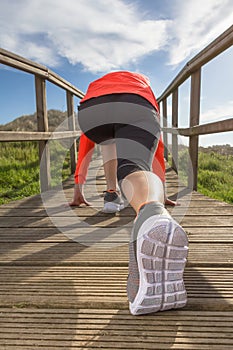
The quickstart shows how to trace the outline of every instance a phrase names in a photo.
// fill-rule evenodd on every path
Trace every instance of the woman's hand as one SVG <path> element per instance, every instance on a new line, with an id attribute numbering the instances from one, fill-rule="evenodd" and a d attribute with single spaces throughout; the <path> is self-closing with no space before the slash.
<path id="1" fill-rule="evenodd" d="M 167 198 L 165 198 L 165 205 L 174 206 L 180 206 L 180 203 L 176 201 L 171 200 Z"/>
<path id="2" fill-rule="evenodd" d="M 91 205 L 85 198 L 83 190 L 83 185 L 81 184 L 75 184 L 74 191 L 73 199 L 69 204 L 69 206 L 79 206 L 83 204 L 87 206 L 89 206 Z"/>

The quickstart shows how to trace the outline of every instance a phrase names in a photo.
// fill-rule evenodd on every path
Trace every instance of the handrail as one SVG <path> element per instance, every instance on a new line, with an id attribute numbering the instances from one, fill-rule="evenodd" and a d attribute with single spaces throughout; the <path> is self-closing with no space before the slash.
<path id="1" fill-rule="evenodd" d="M 162 104 L 163 116 L 163 124 L 162 128 L 164 135 L 165 153 L 165 157 L 168 158 L 168 142 L 167 133 L 172 133 L 172 166 L 177 172 L 178 154 L 178 135 L 189 137 L 189 153 L 191 163 L 188 170 L 188 186 L 194 190 L 197 190 L 198 162 L 198 149 L 199 135 L 231 131 L 233 130 L 233 118 L 223 120 L 211 123 L 199 124 L 200 120 L 201 78 L 201 68 L 208 62 L 233 45 L 233 25 L 224 32 L 189 61 L 177 75 L 164 91 L 158 98 L 158 103 Z M 190 110 L 190 124 L 189 128 L 179 128 L 178 123 L 178 90 L 181 84 L 191 77 Z M 172 128 L 167 127 L 167 98 L 172 94 Z"/>
<path id="2" fill-rule="evenodd" d="M 174 79 L 164 91 L 157 99 L 159 103 L 166 98 L 179 86 L 190 77 L 192 73 L 199 69 L 204 65 L 221 53 L 233 45 L 233 25 L 230 27 L 212 42 L 195 56 L 189 61 L 186 64 L 183 68 L 177 75 Z"/>
<path id="3" fill-rule="evenodd" d="M 36 132 L 16 131 L 18 132 L 12 131 L 0 131 L 0 142 L 14 142 L 23 141 L 21 142 L 28 141 L 39 141 L 58 140 L 62 139 L 73 138 L 75 139 L 81 135 L 81 131 L 71 131 L 49 132 Z"/>
<path id="4" fill-rule="evenodd" d="M 84 93 L 69 82 L 64 79 L 49 69 L 47 67 L 37 63 L 15 54 L 4 49 L 0 48 L 0 63 L 4 64 L 23 71 L 26 72 L 37 75 L 58 86 L 70 92 L 79 98 L 82 98 L 84 95 Z"/>
<path id="5" fill-rule="evenodd" d="M 72 139 L 72 145 L 70 149 L 71 169 L 71 173 L 74 173 L 76 165 L 76 138 L 81 134 L 76 129 L 75 123 L 74 102 L 73 96 L 80 98 L 84 96 L 83 92 L 61 77 L 46 67 L 42 65 L 32 61 L 8 51 L 0 48 L 0 63 L 34 75 L 35 83 L 36 104 L 37 116 L 37 132 L 0 132 L 0 142 L 25 141 L 38 141 L 39 145 L 40 177 L 40 187 L 42 192 L 49 190 L 51 185 L 50 158 L 50 153 L 49 140 L 54 140 L 68 138 Z M 69 131 L 55 132 L 49 132 L 48 127 L 46 81 L 48 81 L 66 91 L 67 114 Z"/>
<path id="6" fill-rule="evenodd" d="M 228 119 L 215 122 L 198 125 L 188 128 L 186 128 L 162 127 L 162 131 L 173 134 L 178 134 L 182 136 L 186 136 L 187 137 L 195 135 L 202 135 L 216 133 L 228 132 L 233 130 L 233 118 Z"/>

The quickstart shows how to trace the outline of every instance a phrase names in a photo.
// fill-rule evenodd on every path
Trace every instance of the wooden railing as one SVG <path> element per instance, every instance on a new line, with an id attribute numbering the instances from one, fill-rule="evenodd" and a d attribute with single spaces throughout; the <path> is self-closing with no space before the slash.
<path id="1" fill-rule="evenodd" d="M 177 171 L 178 157 L 178 135 L 189 137 L 189 154 L 191 163 L 188 170 L 188 187 L 197 190 L 198 162 L 198 149 L 199 135 L 232 131 L 233 129 L 233 118 L 211 123 L 199 125 L 200 119 L 201 80 L 201 68 L 208 62 L 233 45 L 233 25 L 188 62 L 167 88 L 165 90 L 158 99 L 158 102 L 162 105 L 163 135 L 165 147 L 165 158 L 168 159 L 168 133 L 172 134 L 172 168 Z M 191 76 L 190 109 L 189 128 L 179 128 L 178 123 L 178 88 Z M 172 96 L 172 128 L 167 128 L 167 100 L 169 96 Z"/>
<path id="2" fill-rule="evenodd" d="M 39 141 L 40 177 L 40 186 L 42 192 L 50 189 L 51 180 L 50 169 L 50 157 L 49 140 L 55 140 L 67 138 L 73 139 L 72 145 L 70 149 L 71 169 L 71 173 L 75 172 L 76 158 L 76 138 L 80 135 L 80 131 L 76 131 L 75 121 L 74 96 L 81 98 L 85 95 L 74 86 L 44 66 L 2 49 L 0 49 L 0 63 L 4 64 L 34 75 L 35 81 L 36 108 L 37 114 L 37 132 L 26 132 L 0 131 L 0 141 L 10 142 L 17 141 Z M 69 131 L 57 132 L 50 132 L 48 126 L 47 102 L 46 85 L 46 80 L 65 90 L 66 94 L 67 114 Z"/>

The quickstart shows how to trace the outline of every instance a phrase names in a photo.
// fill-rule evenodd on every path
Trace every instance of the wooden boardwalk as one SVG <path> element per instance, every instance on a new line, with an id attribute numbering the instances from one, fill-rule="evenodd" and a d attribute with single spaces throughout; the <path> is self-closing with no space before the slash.
<path id="1" fill-rule="evenodd" d="M 188 303 L 185 309 L 162 312 L 145 316 L 131 316 L 128 310 L 126 287 L 128 259 L 128 240 L 134 218 L 134 214 L 131 208 L 127 208 L 117 215 L 104 214 L 100 212 L 103 200 L 101 194 L 105 187 L 105 181 L 97 163 L 93 162 L 86 188 L 88 198 L 94 204 L 93 208 L 70 208 L 64 206 L 64 202 L 72 198 L 73 188 L 73 180 L 66 181 L 63 191 L 57 189 L 42 198 L 37 196 L 14 202 L 0 207 L 0 350 L 6 350 L 105 349 L 217 349 L 233 349 L 233 206 L 206 197 L 198 193 L 188 193 L 179 183 L 173 171 L 167 168 L 167 191 L 169 196 L 178 196 L 181 206 L 169 209 L 173 217 L 180 222 L 188 233 L 190 247 L 187 266 L 185 272 L 185 282 L 188 294 Z"/>

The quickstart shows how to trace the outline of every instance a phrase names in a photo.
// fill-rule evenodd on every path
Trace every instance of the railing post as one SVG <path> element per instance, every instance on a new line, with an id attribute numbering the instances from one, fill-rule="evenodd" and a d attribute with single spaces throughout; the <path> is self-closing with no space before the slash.
<path id="1" fill-rule="evenodd" d="M 172 94 L 172 126 L 173 128 L 177 128 L 178 126 L 178 88 L 176 88 Z M 177 133 L 173 133 L 175 134 L 172 134 L 172 167 L 177 173 L 178 165 L 178 137 Z"/>
<path id="2" fill-rule="evenodd" d="M 163 113 L 163 127 L 167 127 L 167 99 L 165 99 L 167 98 L 163 99 L 162 103 Z M 168 161 L 168 137 L 167 132 L 163 132 L 163 136 L 164 150 L 164 156 L 167 161 Z"/>
<path id="3" fill-rule="evenodd" d="M 71 131 L 75 131 L 76 129 L 75 123 L 74 104 L 73 94 L 71 92 L 67 91 L 66 93 L 67 101 L 67 106 L 68 122 L 69 130 Z M 70 149 L 71 168 L 71 172 L 72 174 L 75 172 L 77 155 L 77 150 L 76 141 L 74 138 L 72 145 Z"/>
<path id="4" fill-rule="evenodd" d="M 46 93 L 46 83 L 45 79 L 39 76 L 35 75 L 35 79 L 36 101 L 37 119 L 37 123 L 38 131 L 44 132 L 48 131 L 48 118 L 47 114 Z M 51 182 L 50 167 L 50 158 L 49 141 L 39 141 L 39 150 L 40 172 L 40 187 L 42 193 L 50 189 Z"/>
<path id="5" fill-rule="evenodd" d="M 200 103 L 201 81 L 201 68 L 191 74 L 191 87 L 190 110 L 190 127 L 197 125 L 199 125 L 200 113 Z M 197 190 L 198 172 L 198 149 L 199 135 L 194 135 L 189 137 L 189 152 L 191 164 L 189 168 L 188 179 L 188 187 L 196 191 Z"/>

